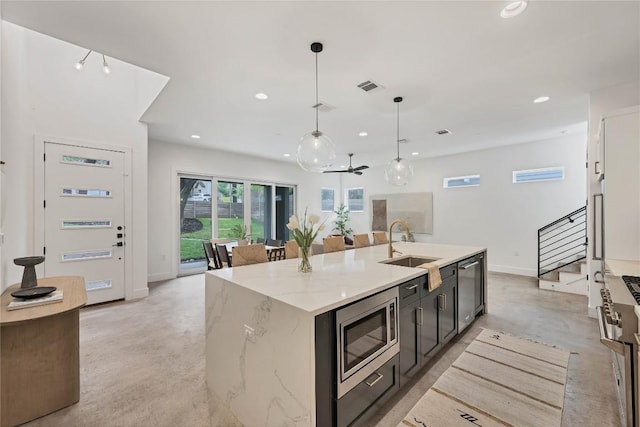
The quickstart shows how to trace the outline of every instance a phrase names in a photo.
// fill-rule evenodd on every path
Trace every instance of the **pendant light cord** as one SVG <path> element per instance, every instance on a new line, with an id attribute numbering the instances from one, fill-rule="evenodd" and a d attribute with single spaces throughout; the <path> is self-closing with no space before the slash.
<path id="1" fill-rule="evenodd" d="M 315 110 L 316 120 L 316 134 L 318 131 L 318 110 L 319 106 L 318 97 L 318 54 L 319 53 L 315 52 L 315 82 L 316 88 L 315 86 L 316 96 Z"/>
<path id="2" fill-rule="evenodd" d="M 400 161 L 399 150 L 399 144 L 400 140 L 399 135 L 399 107 L 400 103 L 398 101 L 397 104 L 397 159 L 398 163 Z"/>

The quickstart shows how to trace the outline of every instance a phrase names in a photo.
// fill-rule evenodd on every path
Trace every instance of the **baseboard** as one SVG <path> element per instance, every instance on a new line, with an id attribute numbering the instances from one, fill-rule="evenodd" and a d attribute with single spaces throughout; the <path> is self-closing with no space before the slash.
<path id="1" fill-rule="evenodd" d="M 588 310 L 588 317 L 595 318 L 597 318 L 597 312 L 595 307 L 590 307 L 589 305 Z"/>
<path id="2" fill-rule="evenodd" d="M 517 275 L 533 277 L 537 277 L 537 270 L 515 267 L 508 266 L 494 265 L 489 264 L 487 269 L 491 272 L 495 272 L 513 274 Z"/>
<path id="3" fill-rule="evenodd" d="M 176 277 L 175 275 L 170 272 L 163 272 L 165 273 L 160 273 L 148 275 L 147 282 L 150 283 L 160 281 L 175 279 Z"/>
<path id="4" fill-rule="evenodd" d="M 132 300 L 144 298 L 148 296 L 149 294 L 149 290 L 146 286 L 143 288 L 134 289 L 133 292 L 132 296 L 130 299 Z"/>

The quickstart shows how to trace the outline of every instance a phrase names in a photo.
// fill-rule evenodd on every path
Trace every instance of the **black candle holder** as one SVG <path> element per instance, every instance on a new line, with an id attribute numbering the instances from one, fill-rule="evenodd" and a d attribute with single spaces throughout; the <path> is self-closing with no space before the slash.
<path id="1" fill-rule="evenodd" d="M 14 260 L 15 265 L 24 266 L 24 270 L 22 279 L 21 288 L 31 288 L 37 286 L 37 279 L 36 275 L 35 266 L 41 263 L 45 260 L 45 256 L 32 256 L 28 257 L 16 258 Z"/>

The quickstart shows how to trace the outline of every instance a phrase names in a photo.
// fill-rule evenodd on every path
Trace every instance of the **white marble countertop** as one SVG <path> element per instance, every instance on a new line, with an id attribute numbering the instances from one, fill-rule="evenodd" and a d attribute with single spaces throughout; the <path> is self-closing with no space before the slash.
<path id="1" fill-rule="evenodd" d="M 607 273 L 618 277 L 624 275 L 636 276 L 640 276 L 640 261 L 623 260 L 613 259 L 606 259 L 605 263 L 608 270 Z"/>
<path id="2" fill-rule="evenodd" d="M 311 256 L 312 273 L 299 273 L 297 269 L 300 259 L 292 259 L 210 271 L 206 273 L 290 305 L 313 315 L 317 315 L 339 307 L 425 274 L 425 269 L 390 265 L 379 262 L 388 259 L 387 254 L 388 245 L 385 244 L 358 249 Z M 434 263 L 442 267 L 461 260 L 486 250 L 486 248 L 436 244 L 403 242 L 394 242 L 394 248 L 403 253 L 395 258 L 411 255 L 438 259 Z"/>

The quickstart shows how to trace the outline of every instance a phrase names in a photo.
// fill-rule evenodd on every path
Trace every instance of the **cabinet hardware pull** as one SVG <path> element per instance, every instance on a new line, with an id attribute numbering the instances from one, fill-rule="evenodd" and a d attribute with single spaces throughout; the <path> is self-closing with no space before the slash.
<path id="1" fill-rule="evenodd" d="M 469 264 L 463 265 L 465 266 L 460 266 L 459 269 L 464 270 L 468 269 L 469 268 L 478 264 L 479 264 L 479 261 L 475 261 L 475 262 Z"/>
<path id="2" fill-rule="evenodd" d="M 419 321 L 418 323 L 421 327 L 423 324 L 423 311 L 422 307 L 417 307 L 417 310 L 419 310 Z"/>
<path id="3" fill-rule="evenodd" d="M 447 310 L 447 294 L 443 294 L 444 304 L 444 310 Z"/>
<path id="4" fill-rule="evenodd" d="M 438 297 L 438 307 L 439 311 L 444 311 L 443 304 L 443 294 L 439 294 Z"/>
<path id="5" fill-rule="evenodd" d="M 418 287 L 418 284 L 412 284 L 414 285 L 406 286 L 405 289 L 408 290 L 412 290 Z"/>
<path id="6" fill-rule="evenodd" d="M 364 382 L 370 387 L 372 387 L 373 386 L 383 378 L 383 374 L 377 373 L 375 374 L 379 376 L 374 380 L 371 382 Z"/>

